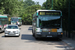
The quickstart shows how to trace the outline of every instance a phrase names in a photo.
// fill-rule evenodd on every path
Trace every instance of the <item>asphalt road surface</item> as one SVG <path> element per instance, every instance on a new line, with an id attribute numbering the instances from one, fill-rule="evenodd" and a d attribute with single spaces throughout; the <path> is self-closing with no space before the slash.
<path id="1" fill-rule="evenodd" d="M 68 46 L 69 47 L 65 42 L 55 39 L 48 38 L 47 40 L 47 38 L 45 39 L 46 38 L 37 40 L 32 36 L 32 26 L 30 25 L 23 25 L 19 27 L 21 27 L 21 33 L 19 37 L 6 37 L 5 38 L 4 33 L 0 33 L 0 50 L 67 50 Z"/>

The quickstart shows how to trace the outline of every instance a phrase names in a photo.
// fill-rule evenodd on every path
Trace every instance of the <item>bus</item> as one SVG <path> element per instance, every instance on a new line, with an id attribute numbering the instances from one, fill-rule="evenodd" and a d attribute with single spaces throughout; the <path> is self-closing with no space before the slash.
<path id="1" fill-rule="evenodd" d="M 48 38 L 46 37 L 51 38 L 62 38 L 63 33 L 62 26 L 62 12 L 59 10 L 37 10 L 35 14 L 33 15 L 32 26 L 32 35 L 37 39 L 43 37 Z"/>
<path id="2" fill-rule="evenodd" d="M 14 24 L 20 26 L 22 25 L 22 18 L 20 17 L 11 17 L 11 24 Z"/>
<path id="3" fill-rule="evenodd" d="M 8 25 L 8 19 L 7 15 L 0 15 L 0 32 L 3 32 L 4 30 Z"/>

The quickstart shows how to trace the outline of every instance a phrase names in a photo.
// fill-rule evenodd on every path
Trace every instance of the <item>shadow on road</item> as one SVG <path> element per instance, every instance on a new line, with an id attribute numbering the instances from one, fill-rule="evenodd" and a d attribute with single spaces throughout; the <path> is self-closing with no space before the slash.
<path id="1" fill-rule="evenodd" d="M 29 27 L 28 30 L 32 30 L 32 27 Z"/>
<path id="2" fill-rule="evenodd" d="M 32 35 L 28 34 L 22 34 L 21 39 L 24 40 L 29 40 L 33 41 L 36 40 Z M 53 38 L 40 38 L 36 41 L 61 41 L 61 39 Z"/>
<path id="3" fill-rule="evenodd" d="M 1 32 L 0 33 L 1 34 L 5 31 Z"/>
<path id="4" fill-rule="evenodd" d="M 42 38 L 38 40 L 35 39 L 32 35 L 28 34 L 22 34 L 21 38 L 22 40 L 26 40 L 25 43 L 35 43 L 33 44 L 37 43 L 35 44 L 39 43 L 38 44 L 51 45 L 59 45 L 55 47 L 59 48 L 64 48 L 68 46 L 62 46 L 64 45 L 63 42 L 57 39 L 51 38 Z"/>
<path id="5" fill-rule="evenodd" d="M 19 37 L 17 36 L 1 36 L 4 37 Z"/>
<path id="6" fill-rule="evenodd" d="M 32 41 L 36 39 L 32 36 L 33 35 L 28 34 L 22 34 L 21 39 L 24 40 L 31 40 Z"/>

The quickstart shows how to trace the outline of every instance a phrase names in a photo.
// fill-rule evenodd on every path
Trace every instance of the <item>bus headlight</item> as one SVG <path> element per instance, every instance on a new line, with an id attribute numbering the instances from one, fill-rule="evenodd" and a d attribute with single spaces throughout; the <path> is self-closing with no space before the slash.
<path id="1" fill-rule="evenodd" d="M 41 32 L 43 31 L 39 28 L 36 28 L 36 32 Z"/>
<path id="2" fill-rule="evenodd" d="M 18 24 L 20 24 L 19 21 Z"/>
<path id="3" fill-rule="evenodd" d="M 58 28 L 60 29 L 57 29 L 57 32 L 62 32 L 62 28 Z"/>

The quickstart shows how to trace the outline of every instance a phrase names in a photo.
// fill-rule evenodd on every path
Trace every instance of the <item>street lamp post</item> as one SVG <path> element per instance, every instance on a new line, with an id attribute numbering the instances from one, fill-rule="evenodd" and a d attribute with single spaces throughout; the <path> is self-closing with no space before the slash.
<path id="1" fill-rule="evenodd" d="M 70 24 L 70 0 L 69 0 L 69 4 L 68 7 L 69 5 L 68 12 L 68 36 L 70 39 L 70 34 L 71 30 L 70 27 L 71 29 Z"/>
<path id="2" fill-rule="evenodd" d="M 53 0 L 52 1 L 52 10 L 53 8 Z"/>
<path id="3" fill-rule="evenodd" d="M 46 10 L 47 8 L 47 4 L 48 0 L 46 2 Z M 52 10 L 53 8 L 53 0 L 52 1 Z"/>
<path id="4" fill-rule="evenodd" d="M 47 0 L 46 2 L 46 10 L 47 8 Z"/>

